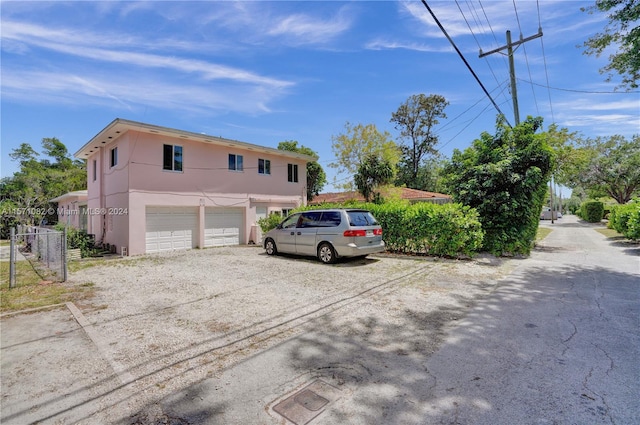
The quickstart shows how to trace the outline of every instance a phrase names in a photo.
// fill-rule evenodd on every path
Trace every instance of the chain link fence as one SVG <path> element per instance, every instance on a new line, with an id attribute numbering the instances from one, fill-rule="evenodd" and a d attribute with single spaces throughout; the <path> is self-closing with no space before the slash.
<path id="1" fill-rule="evenodd" d="M 10 287 L 13 288 L 16 284 L 16 265 L 18 249 L 27 260 L 31 262 L 35 270 L 43 270 L 42 278 L 62 282 L 67 281 L 67 264 L 66 231 L 58 231 L 44 227 L 19 225 L 16 229 L 12 228 L 10 238 Z"/>

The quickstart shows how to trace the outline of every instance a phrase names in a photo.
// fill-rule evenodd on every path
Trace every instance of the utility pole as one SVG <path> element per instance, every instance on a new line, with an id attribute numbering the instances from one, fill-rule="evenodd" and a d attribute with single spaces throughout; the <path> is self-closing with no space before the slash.
<path id="1" fill-rule="evenodd" d="M 541 28 L 539 28 L 538 33 L 530 37 L 524 38 L 520 34 L 520 38 L 517 42 L 512 42 L 511 33 L 508 29 L 506 32 L 506 45 L 490 51 L 483 53 L 481 48 L 479 56 L 481 58 L 491 54 L 500 52 L 506 48 L 509 61 L 511 88 L 515 120 L 517 126 L 520 122 L 517 95 L 515 69 L 513 55 L 513 47 L 534 39 L 541 37 L 543 34 Z"/>

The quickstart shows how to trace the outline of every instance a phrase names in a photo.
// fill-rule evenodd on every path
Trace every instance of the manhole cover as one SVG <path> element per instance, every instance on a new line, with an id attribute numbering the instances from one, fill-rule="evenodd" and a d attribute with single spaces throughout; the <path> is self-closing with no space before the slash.
<path id="1" fill-rule="evenodd" d="M 294 397 L 295 402 L 312 411 L 316 411 L 328 404 L 329 400 L 319 395 L 312 391 L 307 389 L 308 390 L 304 390 L 296 395 Z"/>
<path id="2" fill-rule="evenodd" d="M 332 386 L 321 380 L 316 380 L 304 388 L 298 391 L 276 404 L 273 408 L 274 411 L 296 425 L 305 425 L 322 413 L 329 404 L 339 398 L 340 390 Z"/>

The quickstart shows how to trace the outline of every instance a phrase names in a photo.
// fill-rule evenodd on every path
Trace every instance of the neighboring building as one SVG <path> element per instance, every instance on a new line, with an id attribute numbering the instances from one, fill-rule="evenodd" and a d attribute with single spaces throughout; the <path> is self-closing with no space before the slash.
<path id="1" fill-rule="evenodd" d="M 317 159 L 302 154 L 201 134 L 120 119 L 115 119 L 79 150 L 74 157 L 87 160 L 88 193 L 87 206 L 87 232 L 95 235 L 96 241 L 115 246 L 116 251 L 124 255 L 133 255 L 183 249 L 242 244 L 260 240 L 257 220 L 274 212 L 286 212 L 306 203 L 306 163 Z"/>
<path id="2" fill-rule="evenodd" d="M 452 196 L 444 194 L 424 191 L 402 187 L 397 188 L 385 189 L 381 191 L 382 198 L 391 198 L 407 200 L 412 203 L 419 202 L 429 202 L 441 204 L 452 202 Z M 324 203 L 344 203 L 350 201 L 359 201 L 364 202 L 364 196 L 355 190 L 350 192 L 330 193 L 323 193 L 316 196 L 308 203 L 311 205 L 320 205 Z"/>
<path id="3" fill-rule="evenodd" d="M 64 224 L 70 226 L 83 230 L 87 230 L 87 208 L 88 190 L 81 190 L 79 191 L 69 192 L 65 194 L 50 200 L 50 201 L 58 204 L 57 211 L 58 219 L 58 223 Z"/>

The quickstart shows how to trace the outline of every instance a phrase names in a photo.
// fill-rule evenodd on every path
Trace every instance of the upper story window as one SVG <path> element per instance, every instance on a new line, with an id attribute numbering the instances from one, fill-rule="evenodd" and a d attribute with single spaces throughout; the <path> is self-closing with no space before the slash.
<path id="1" fill-rule="evenodd" d="M 182 146 L 163 144 L 163 170 L 176 171 L 183 172 L 183 150 Z"/>
<path id="2" fill-rule="evenodd" d="M 243 171 L 243 155 L 229 154 L 228 166 L 229 170 L 239 171 Z"/>
<path id="3" fill-rule="evenodd" d="M 113 167 L 117 165 L 118 159 L 118 148 L 116 147 L 110 150 L 110 167 Z"/>
<path id="4" fill-rule="evenodd" d="M 258 172 L 259 174 L 263 174 L 270 175 L 271 171 L 270 160 L 260 159 L 258 159 Z"/>
<path id="5" fill-rule="evenodd" d="M 92 164 L 93 172 L 93 181 L 96 181 L 97 179 L 97 160 L 93 160 Z"/>
<path id="6" fill-rule="evenodd" d="M 298 181 L 298 165 L 296 164 L 288 164 L 288 181 L 297 183 Z"/>

